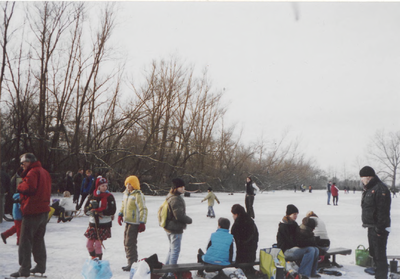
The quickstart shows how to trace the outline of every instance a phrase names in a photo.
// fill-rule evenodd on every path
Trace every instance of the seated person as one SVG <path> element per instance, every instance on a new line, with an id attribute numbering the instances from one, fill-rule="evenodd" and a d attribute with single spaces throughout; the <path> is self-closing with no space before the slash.
<path id="1" fill-rule="evenodd" d="M 250 216 L 240 204 L 234 204 L 231 209 L 232 214 L 235 221 L 231 229 L 231 233 L 234 237 L 237 248 L 236 259 L 236 263 L 250 263 L 255 262 L 256 258 L 258 242 L 259 236 L 257 227 L 254 222 L 254 221 Z M 242 268 L 246 276 L 251 278 L 261 276 L 260 272 L 256 270 L 252 266 L 247 268 Z"/>
<path id="2" fill-rule="evenodd" d="M 236 248 L 234 238 L 229 232 L 230 222 L 227 218 L 219 218 L 218 223 L 218 228 L 216 232 L 212 233 L 209 241 L 207 246 L 207 250 L 205 254 L 201 249 L 199 249 L 198 262 L 202 262 L 217 265 L 229 265 L 236 260 Z M 205 276 L 204 271 L 199 270 L 197 275 L 203 277 Z M 221 270 L 219 275 L 223 275 Z"/>
<path id="3" fill-rule="evenodd" d="M 297 239 L 297 241 L 298 247 L 302 248 L 310 246 L 317 247 L 319 250 L 319 255 L 325 255 L 326 251 L 319 247 L 317 243 L 317 239 L 314 234 L 314 230 L 317 224 L 314 218 L 306 217 L 302 219 L 302 223 L 299 228 L 299 233 Z"/>
<path id="4" fill-rule="evenodd" d="M 328 251 L 330 246 L 330 242 L 326 228 L 325 223 L 312 211 L 311 211 L 307 213 L 306 217 L 310 217 L 316 221 L 316 226 L 314 230 L 314 234 L 317 242 L 317 246 L 321 249 L 325 251 Z"/>
<path id="5" fill-rule="evenodd" d="M 277 245 L 283 252 L 287 261 L 301 261 L 300 266 L 298 271 L 301 275 L 306 276 L 313 278 L 317 278 L 321 277 L 317 272 L 317 268 L 319 256 L 319 251 L 317 247 L 308 246 L 302 248 L 298 246 L 299 233 L 300 229 L 296 221 L 299 212 L 296 206 L 291 204 L 287 205 L 286 214 L 283 218 L 279 225 L 277 236 Z"/>
<path id="6" fill-rule="evenodd" d="M 64 191 L 63 194 L 64 198 L 60 201 L 59 205 L 64 208 L 66 217 L 67 216 L 71 216 L 72 214 L 75 210 L 75 204 L 73 203 L 73 199 L 69 191 Z"/>

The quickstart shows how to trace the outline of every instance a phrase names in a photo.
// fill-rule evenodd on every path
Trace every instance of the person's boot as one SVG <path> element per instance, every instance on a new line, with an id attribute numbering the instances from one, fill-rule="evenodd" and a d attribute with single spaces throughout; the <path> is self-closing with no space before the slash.
<path id="1" fill-rule="evenodd" d="M 5 245 L 6 243 L 7 245 L 6 239 L 7 237 L 2 233 L 1 232 L 1 237 Z"/>
<path id="2" fill-rule="evenodd" d="M 35 266 L 34 268 L 30 270 L 31 275 L 33 272 L 33 274 L 38 273 L 43 274 L 46 272 L 43 270 L 41 270 L 37 267 L 39 266 Z"/>
<path id="3" fill-rule="evenodd" d="M 102 260 L 102 255 L 104 254 L 96 254 L 96 257 L 100 260 Z"/>
<path id="4" fill-rule="evenodd" d="M 129 265 L 122 267 L 122 270 L 125 271 L 130 272 L 131 268 L 131 265 L 127 264 Z"/>
<path id="5" fill-rule="evenodd" d="M 89 252 L 90 255 L 93 260 L 96 256 L 95 251 L 91 251 L 93 252 Z"/>

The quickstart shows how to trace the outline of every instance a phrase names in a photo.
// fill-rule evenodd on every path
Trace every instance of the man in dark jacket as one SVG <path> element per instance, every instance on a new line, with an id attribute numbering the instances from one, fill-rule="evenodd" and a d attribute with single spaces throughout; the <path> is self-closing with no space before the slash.
<path id="1" fill-rule="evenodd" d="M 32 273 L 44 273 L 46 269 L 46 250 L 44 238 L 48 216 L 51 192 L 51 178 L 48 172 L 42 168 L 41 164 L 31 152 L 21 155 L 20 160 L 23 171 L 21 175 L 23 181 L 18 185 L 17 190 L 20 194 L 21 211 L 23 216 L 22 220 L 20 240 L 18 254 L 19 252 L 19 258 L 20 270 L 10 275 L 12 277 L 28 277 Z M 31 254 L 33 254 L 36 267 L 31 270 Z"/>
<path id="2" fill-rule="evenodd" d="M 376 265 L 375 278 L 378 279 L 387 279 L 388 268 L 386 251 L 388 235 L 389 235 L 391 222 L 390 218 L 391 196 L 389 189 L 376 175 L 374 169 L 368 166 L 364 166 L 360 171 L 361 182 L 364 184 L 364 192 L 363 192 L 361 205 L 362 209 L 362 219 L 363 227 L 368 228 L 368 237 L 370 254 L 373 258 Z"/>

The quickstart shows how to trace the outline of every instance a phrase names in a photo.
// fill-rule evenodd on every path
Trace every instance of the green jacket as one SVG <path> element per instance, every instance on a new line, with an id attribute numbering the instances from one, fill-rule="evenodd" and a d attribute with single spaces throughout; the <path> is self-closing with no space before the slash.
<path id="1" fill-rule="evenodd" d="M 174 195 L 170 193 L 166 196 L 171 210 L 168 211 L 167 224 L 164 229 L 168 232 L 176 234 L 182 234 L 184 229 L 186 229 L 186 225 L 192 223 L 192 219 L 186 215 L 186 207 L 184 199 L 179 195 Z"/>
<path id="2" fill-rule="evenodd" d="M 206 200 L 208 200 L 208 206 L 214 206 L 215 200 L 219 203 L 219 201 L 215 194 L 213 193 L 215 192 L 210 191 L 207 195 L 202 201 L 202 202 Z"/>

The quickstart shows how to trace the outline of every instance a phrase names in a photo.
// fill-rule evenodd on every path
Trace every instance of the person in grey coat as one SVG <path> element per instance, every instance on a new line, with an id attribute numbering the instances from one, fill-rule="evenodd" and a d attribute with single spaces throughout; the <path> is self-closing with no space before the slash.
<path id="1" fill-rule="evenodd" d="M 167 219 L 167 223 L 164 229 L 166 231 L 169 242 L 169 249 L 167 257 L 165 264 L 177 264 L 181 247 L 181 243 L 183 232 L 187 225 L 192 223 L 192 219 L 186 215 L 186 207 L 185 202 L 181 195 L 185 192 L 185 185 L 183 180 L 179 178 L 172 179 L 172 186 L 170 191 L 166 198 L 168 202 L 169 206 L 168 214 Z M 171 274 L 167 274 L 162 278 L 176 278 Z"/>

